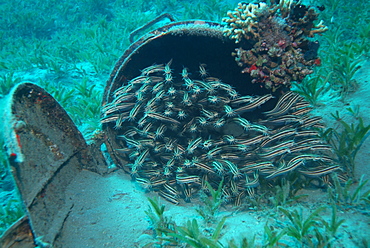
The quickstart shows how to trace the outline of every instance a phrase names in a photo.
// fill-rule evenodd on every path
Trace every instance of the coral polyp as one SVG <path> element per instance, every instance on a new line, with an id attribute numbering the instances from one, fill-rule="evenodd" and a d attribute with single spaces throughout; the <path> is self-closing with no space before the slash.
<path id="1" fill-rule="evenodd" d="M 223 22 L 226 22 L 227 24 L 224 30 L 225 35 L 230 37 L 231 39 L 235 39 L 238 44 L 243 38 L 248 39 L 255 38 L 259 36 L 258 31 L 258 23 L 261 17 L 268 14 L 268 8 L 267 4 L 263 3 L 256 4 L 252 3 L 247 4 L 245 3 L 239 3 L 237 8 L 233 11 L 227 11 L 228 18 L 223 18 Z"/>
<path id="2" fill-rule="evenodd" d="M 285 1 L 283 0 L 278 4 L 267 5 L 266 3 L 239 3 L 236 9 L 227 13 L 227 17 L 223 18 L 224 25 L 224 35 L 234 40 L 240 47 L 236 48 L 233 54 L 237 63 L 242 69 L 242 73 L 249 73 L 253 78 L 252 82 L 260 85 L 274 91 L 281 87 L 290 87 L 292 81 L 301 82 L 305 76 L 314 73 L 312 69 L 315 64 L 315 60 L 318 59 L 317 52 L 319 45 L 317 41 L 313 41 L 309 39 L 320 33 L 327 31 L 327 27 L 321 22 L 314 24 L 318 15 L 313 7 L 302 5 L 291 0 Z"/>

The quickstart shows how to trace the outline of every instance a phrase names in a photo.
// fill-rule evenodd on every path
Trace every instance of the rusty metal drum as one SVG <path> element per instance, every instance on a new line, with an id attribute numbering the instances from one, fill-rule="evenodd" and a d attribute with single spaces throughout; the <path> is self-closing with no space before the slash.
<path id="1" fill-rule="evenodd" d="M 238 46 L 233 41 L 224 36 L 223 27 L 220 23 L 198 20 L 171 23 L 149 33 L 134 43 L 127 49 L 114 68 L 106 85 L 102 104 L 103 110 L 105 105 L 113 101 L 114 92 L 119 88 L 130 83 L 130 81 L 141 74 L 141 70 L 150 66 L 156 65 L 165 64 L 171 61 L 171 70 L 173 77 L 179 79 L 184 68 L 190 72 L 193 80 L 201 80 L 203 76 L 199 74 L 199 69 L 201 65 L 206 65 L 207 74 L 231 85 L 241 95 L 264 95 L 270 93 L 270 91 L 256 84 L 251 84 L 251 77 L 246 73 L 242 73 L 232 54 Z M 107 136 L 107 145 L 113 160 L 116 164 L 121 165 L 125 164 L 115 150 L 121 148 L 121 145 L 116 142 L 117 131 L 112 123 L 103 124 L 103 129 Z M 270 108 L 277 101 L 272 99 L 271 103 L 261 106 L 261 111 Z M 276 91 L 275 95 L 278 97 L 281 93 Z M 119 167 L 127 169 L 124 165 Z"/>
<path id="2" fill-rule="evenodd" d="M 298 81 L 312 71 L 308 69 L 314 63 L 312 58 L 305 60 L 303 54 L 308 51 L 291 41 L 288 46 L 277 39 L 273 47 L 269 47 L 269 43 L 273 44 L 275 32 L 281 32 L 278 38 L 287 39 L 291 30 L 271 30 L 279 25 L 268 18 L 252 29 L 252 34 L 248 35 L 246 30 L 236 30 L 233 23 L 237 13 L 229 21 L 230 27 L 217 23 L 198 20 L 172 23 L 151 32 L 132 44 L 117 63 L 106 85 L 102 105 L 102 127 L 106 136 L 105 143 L 113 162 L 119 167 L 131 174 L 132 178 L 146 189 L 154 190 L 167 200 L 175 204 L 189 202 L 195 194 L 209 185 L 216 189 L 223 182 L 226 201 L 237 203 L 257 190 L 268 190 L 270 184 L 279 183 L 286 173 L 299 167 L 305 159 L 298 156 L 308 147 L 295 147 L 296 142 L 304 142 L 306 136 L 317 137 L 318 133 L 314 128 L 322 128 L 319 117 L 311 116 L 309 105 L 302 97 L 290 90 L 291 81 Z M 306 176 L 321 176 L 340 168 L 329 159 L 327 164 L 312 162 L 302 174 Z M 329 146 L 317 147 L 332 156 Z M 302 41 L 302 31 L 290 38 Z M 313 161 L 323 151 L 319 151 L 307 159 Z M 266 5 L 252 5 L 257 9 Z M 329 169 L 322 173 L 322 166 Z M 276 51 L 283 54 L 276 56 Z M 231 32 L 237 32 L 241 37 Z"/>

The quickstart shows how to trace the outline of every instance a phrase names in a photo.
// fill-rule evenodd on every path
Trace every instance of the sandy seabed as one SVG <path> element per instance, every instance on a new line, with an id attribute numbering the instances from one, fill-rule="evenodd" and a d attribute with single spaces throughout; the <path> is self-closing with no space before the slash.
<path id="1" fill-rule="evenodd" d="M 82 171 L 69 186 L 66 194 L 74 204 L 65 222 L 56 243 L 55 247 L 102 247 L 123 248 L 141 247 L 153 240 L 150 224 L 145 211 L 149 209 L 148 197 L 159 197 L 155 192 L 146 192 L 137 184 L 131 180 L 130 176 L 121 170 L 116 170 L 104 176 L 88 171 Z M 229 240 L 234 239 L 238 244 L 244 236 L 249 239 L 255 236 L 257 247 L 261 245 L 264 238 L 264 227 L 267 223 L 278 230 L 285 224 L 290 223 L 287 218 L 283 218 L 282 213 L 272 206 L 261 210 L 245 209 L 241 210 L 231 206 L 221 207 L 220 216 L 228 216 L 223 229 L 221 242 L 226 245 Z M 335 128 L 339 126 L 329 114 L 339 111 L 344 120 L 350 122 L 353 117 L 345 108 L 360 106 L 360 114 L 366 126 L 370 124 L 370 62 L 364 62 L 361 69 L 356 73 L 356 79 L 359 83 L 359 89 L 347 97 L 345 101 L 340 101 L 335 92 L 329 91 L 319 101 L 323 104 L 313 110 L 313 114 L 322 116 L 326 125 Z M 370 231 L 370 210 L 368 206 L 346 208 L 338 207 L 338 218 L 346 220 L 339 229 L 331 247 L 365 247 L 360 245 L 363 239 L 369 240 Z M 166 205 L 165 216 L 169 217 L 178 225 L 184 225 L 187 220 L 197 219 L 199 224 L 204 221 L 195 210 L 201 204 L 197 196 L 190 203 L 174 205 L 160 198 L 160 203 Z M 291 206 L 285 206 L 288 210 L 299 209 L 306 216 L 322 205 L 329 206 L 328 193 L 318 188 L 307 188 L 297 193 L 309 195 Z M 369 180 L 370 170 L 370 139 L 366 139 L 357 155 L 355 173 L 355 179 L 359 180 L 362 176 Z M 326 210 L 320 213 L 321 217 L 328 221 L 332 218 L 330 205 Z M 285 235 L 281 241 L 291 247 L 301 247 Z M 34 74 L 31 77 L 28 73 L 24 78 L 33 81 L 37 81 L 36 77 L 42 77 L 46 75 Z M 368 183 L 362 192 L 370 190 L 370 183 Z"/>
<path id="2" fill-rule="evenodd" d="M 146 192 L 130 179 L 129 175 L 119 169 L 105 176 L 101 176 L 89 171 L 83 171 L 69 187 L 67 194 L 75 203 L 65 223 L 59 238 L 60 242 L 56 247 L 141 247 L 153 240 L 149 222 L 145 212 L 149 207 L 148 197 L 159 197 L 153 192 Z M 277 228 L 283 222 L 289 223 L 288 219 L 282 218 L 282 214 L 273 207 L 261 210 L 250 210 L 242 211 L 230 206 L 221 209 L 219 216 L 228 216 L 223 229 L 221 242 L 225 244 L 233 238 L 238 244 L 244 237 L 251 238 L 255 236 L 257 244 L 262 244 L 265 223 Z M 360 86 L 356 92 L 348 96 L 344 102 L 335 97 L 330 91 L 324 95 L 321 106 L 314 110 L 314 114 L 322 116 L 327 126 L 335 127 L 335 120 L 329 115 L 338 110 L 347 122 L 354 118 L 344 109 L 360 105 L 360 112 L 365 124 L 370 124 L 370 62 L 365 62 L 355 77 Z M 338 208 L 338 218 L 346 220 L 339 229 L 331 247 L 359 247 L 364 238 L 368 240 L 370 224 L 369 206 L 354 208 Z M 198 199 L 196 198 L 190 203 L 174 205 L 162 199 L 160 203 L 166 205 L 165 216 L 169 217 L 179 225 L 183 225 L 188 220 L 197 219 L 199 223 L 203 223 L 202 219 L 195 210 L 199 205 Z M 300 190 L 299 194 L 307 194 L 308 196 L 298 203 L 286 208 L 290 210 L 301 209 L 307 215 L 319 207 L 328 204 L 328 193 L 321 189 L 315 188 Z M 364 179 L 369 179 L 370 160 L 370 139 L 367 139 L 363 145 L 357 156 L 355 173 L 356 181 L 364 175 Z M 330 206 L 324 211 L 319 215 L 329 222 L 331 216 L 331 209 Z M 291 247 L 298 247 L 294 240 L 285 238 L 281 241 Z M 368 183 L 362 192 L 370 190 L 370 185 Z"/>

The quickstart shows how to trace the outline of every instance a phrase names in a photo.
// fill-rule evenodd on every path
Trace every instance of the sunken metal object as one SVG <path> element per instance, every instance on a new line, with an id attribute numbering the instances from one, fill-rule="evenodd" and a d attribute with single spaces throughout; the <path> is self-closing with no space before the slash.
<path id="1" fill-rule="evenodd" d="M 23 219 L 19 223 L 22 228 L 22 233 L 31 233 L 26 231 L 29 222 L 32 229 L 32 237 L 36 240 L 41 238 L 46 243 L 53 244 L 60 232 L 66 219 L 74 204 L 65 194 L 67 187 L 79 174 L 84 168 L 101 174 L 107 170 L 104 158 L 97 147 L 87 145 L 83 137 L 66 112 L 53 97 L 42 88 L 32 83 L 25 82 L 17 85 L 12 90 L 2 101 L 3 110 L 2 122 L 3 138 L 5 142 L 11 171 L 22 200 L 24 209 L 29 219 Z M 12 245 L 20 245 L 17 241 Z M 7 239 L 3 238 L 1 242 Z"/>
<path id="2" fill-rule="evenodd" d="M 172 24 L 164 28 L 153 37 L 138 41 L 118 63 L 107 85 L 103 101 L 102 116 L 103 129 L 107 136 L 106 143 L 116 164 L 131 174 L 133 178 L 146 189 L 156 191 L 163 197 L 176 205 L 183 200 L 189 202 L 196 192 L 206 188 L 206 181 L 216 188 L 222 180 L 224 186 L 223 191 L 225 200 L 239 204 L 244 197 L 253 195 L 259 187 L 279 183 L 281 178 L 293 172 L 305 177 L 322 177 L 340 168 L 334 163 L 332 149 L 319 138 L 317 129 L 322 128 L 321 119 L 310 114 L 311 107 L 303 98 L 287 89 L 273 92 L 269 89 L 253 84 L 251 76 L 240 72 L 231 55 L 236 44 L 220 35 L 222 30 L 218 24 L 202 22 Z"/>

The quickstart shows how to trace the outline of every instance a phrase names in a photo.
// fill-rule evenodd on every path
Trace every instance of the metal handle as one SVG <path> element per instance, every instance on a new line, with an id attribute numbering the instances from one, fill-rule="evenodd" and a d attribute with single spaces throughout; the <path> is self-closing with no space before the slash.
<path id="1" fill-rule="evenodd" d="M 151 21 L 136 29 L 130 33 L 129 39 L 130 43 L 133 43 L 134 39 L 134 38 L 137 34 L 143 30 L 148 28 L 149 27 L 166 18 L 168 18 L 171 22 L 175 22 L 176 21 L 172 15 L 168 13 L 164 13 L 162 14 Z"/>

